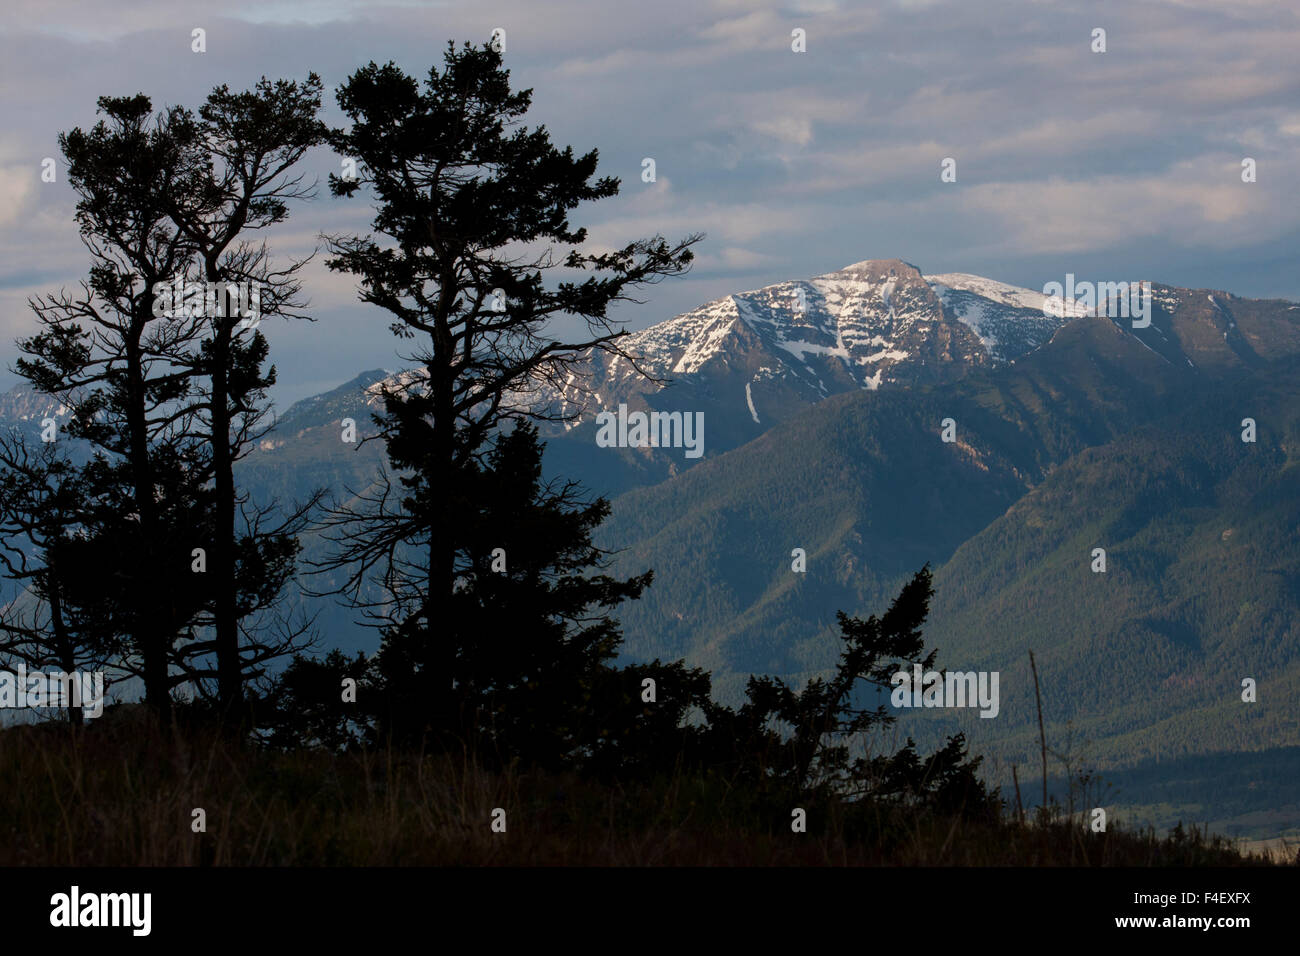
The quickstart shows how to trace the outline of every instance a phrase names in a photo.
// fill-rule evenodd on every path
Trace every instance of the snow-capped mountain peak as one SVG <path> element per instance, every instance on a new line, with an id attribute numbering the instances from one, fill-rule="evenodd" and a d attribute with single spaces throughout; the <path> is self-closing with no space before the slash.
<path id="1" fill-rule="evenodd" d="M 592 423 L 596 414 L 626 404 L 633 408 L 706 412 L 712 449 L 732 448 L 819 401 L 842 392 L 940 383 L 960 378 L 970 370 L 1010 361 L 1046 343 L 1073 315 L 1046 315 L 1043 295 L 978 276 L 957 273 L 926 277 L 916 266 L 899 259 L 867 259 L 812 278 L 794 279 L 727 295 L 619 339 L 623 355 L 594 349 L 571 367 L 563 383 L 537 382 L 521 387 L 505 400 L 562 419 L 562 424 L 543 425 L 544 434 L 555 436 Z M 365 388 L 365 403 L 372 409 L 381 405 L 382 392 L 413 387 L 420 375 L 418 370 L 389 375 Z"/>
<path id="2" fill-rule="evenodd" d="M 962 273 L 927 278 L 912 264 L 896 259 L 864 260 L 820 276 L 786 281 L 727 296 L 627 336 L 620 344 L 660 383 L 646 382 L 624 357 L 599 352 L 588 356 L 584 375 L 573 377 L 564 389 L 539 388 L 530 398 L 572 417 L 571 427 L 588 412 L 659 392 L 665 402 L 691 382 L 713 391 L 734 390 L 739 406 L 749 421 L 785 418 L 778 406 L 802 406 L 841 391 L 950 380 L 972 367 L 1007 361 L 1046 342 L 1066 318 L 1044 315 L 1042 294 Z"/>

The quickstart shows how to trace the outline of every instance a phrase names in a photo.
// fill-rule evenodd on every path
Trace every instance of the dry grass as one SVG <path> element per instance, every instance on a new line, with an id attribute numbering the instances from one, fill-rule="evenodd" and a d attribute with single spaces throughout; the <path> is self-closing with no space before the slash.
<path id="1" fill-rule="evenodd" d="M 761 803 L 714 775 L 686 776 L 634 788 L 593 784 L 571 776 L 517 772 L 493 773 L 443 757 L 378 753 L 338 756 L 322 753 L 279 754 L 230 744 L 209 733 L 161 732 L 137 711 L 108 715 L 74 735 L 60 724 L 0 731 L 0 818 L 9 832 L 0 845 L 1 865 L 630 865 L 1235 865 L 1264 862 L 1264 856 L 1241 855 L 1230 843 L 1195 833 L 1176 841 L 1117 829 L 1095 835 L 1058 818 L 1023 827 L 1010 818 L 994 823 L 975 823 L 883 807 L 808 806 L 809 833 L 790 832 L 790 807 Z M 507 833 L 493 833 L 490 825 L 494 808 L 506 810 Z M 193 809 L 206 811 L 206 833 L 191 830 Z"/>

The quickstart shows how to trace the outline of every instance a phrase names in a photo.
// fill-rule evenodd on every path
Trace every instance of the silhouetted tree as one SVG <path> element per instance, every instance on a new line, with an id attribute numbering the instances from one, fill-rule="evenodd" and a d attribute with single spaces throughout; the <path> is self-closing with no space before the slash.
<path id="1" fill-rule="evenodd" d="M 254 700 L 255 723 L 260 736 L 269 745 L 278 749 L 322 748 L 332 752 L 342 752 L 373 741 L 372 694 L 367 685 L 371 662 L 361 652 L 351 659 L 335 648 L 322 659 L 297 654 L 260 699 Z"/>
<path id="2" fill-rule="evenodd" d="M 105 672 L 105 687 L 112 685 L 112 662 L 123 651 L 112 626 L 105 627 L 103 591 L 94 585 L 101 580 L 105 557 L 120 558 L 102 553 L 101 540 L 89 533 L 96 520 L 95 508 L 84 493 L 79 468 L 59 452 L 54 442 L 31 447 L 16 432 L 0 437 L 0 564 L 14 592 L 0 610 L 0 658 L 10 667 L 17 660 L 32 669 Z M 71 726 L 83 723 L 82 708 L 70 703 L 65 712 Z"/>
<path id="3" fill-rule="evenodd" d="M 294 170 L 307 150 L 323 141 L 325 128 L 316 118 L 320 107 L 320 79 L 313 73 L 305 83 L 261 79 L 254 89 L 234 94 L 224 85 L 213 90 L 196 115 L 177 107 L 169 111 L 165 124 L 186 160 L 168 169 L 167 208 L 174 227 L 194 247 L 198 277 L 210 284 L 244 288 L 244 316 L 227 306 L 203 312 L 197 345 L 189 340 L 173 359 L 193 372 L 203 398 L 200 415 L 211 446 L 214 518 L 207 565 L 213 599 L 211 616 L 220 708 L 230 717 L 239 714 L 245 678 L 257 675 L 261 662 L 282 653 L 285 645 L 260 641 L 247 627 L 249 617 L 276 598 L 292 574 L 298 547 L 291 533 L 304 508 L 279 527 L 260 527 L 271 506 L 258 510 L 255 521 L 237 520 L 239 506 L 248 503 L 235 486 L 234 465 L 265 434 L 266 390 L 275 383 L 275 368 L 263 369 L 270 348 L 258 325 L 267 318 L 304 318 L 297 275 L 306 260 L 276 268 L 265 245 L 247 237 L 288 219 L 288 202 L 309 198 L 313 191 Z"/>
<path id="4" fill-rule="evenodd" d="M 335 749 L 360 741 L 414 745 L 432 738 L 458 741 L 485 763 L 562 767 L 627 778 L 672 770 L 687 739 L 700 730 L 682 725 L 687 712 L 709 698 L 708 676 L 679 662 L 613 666 L 622 635 L 609 612 L 623 601 L 637 598 L 652 579 L 650 572 L 624 581 L 600 572 L 610 557 L 591 542 L 592 533 L 608 513 L 608 501 L 587 498 L 575 482 L 541 480 L 543 448 L 534 425 L 525 422 L 497 436 L 485 462 L 468 461 L 463 485 L 476 493 L 461 502 L 462 569 L 453 598 L 444 604 L 438 620 L 437 638 L 451 647 L 452 687 L 450 694 L 431 684 L 430 644 L 387 631 L 379 653 L 367 663 L 335 653 L 321 660 L 296 659 L 274 694 L 271 741 L 286 747 L 293 741 Z M 359 682 L 357 703 L 343 701 L 340 689 L 348 677 Z M 430 707 L 440 697 L 451 700 L 451 707 Z"/>
<path id="5" fill-rule="evenodd" d="M 937 651 L 925 652 L 922 629 L 933 593 L 931 572 L 926 565 L 907 583 L 882 617 L 874 615 L 864 620 L 837 612 L 843 646 L 834 675 L 811 680 L 798 692 L 779 678 L 750 676 L 746 702 L 737 710 L 714 704 L 704 705 L 708 726 L 704 750 L 695 758 L 707 764 L 728 767 L 735 778 L 774 792 L 837 796 L 841 798 L 912 799 L 953 812 L 962 807 L 979 814 L 988 810 L 993 801 L 975 776 L 981 758 L 968 759 L 962 734 L 950 739 L 944 748 L 927 758 L 920 757 L 911 738 L 897 753 L 853 756 L 852 743 L 863 743 L 867 734 L 891 725 L 898 719 L 885 704 L 862 705 L 862 692 L 889 690 L 891 676 L 919 664 L 924 671 L 933 668 Z"/>
<path id="6" fill-rule="evenodd" d="M 59 136 L 71 184 L 78 197 L 75 215 L 92 263 L 79 295 L 62 291 L 31 301 L 40 326 L 36 334 L 21 341 L 16 369 L 40 391 L 59 398 L 69 410 L 68 436 L 87 440 L 104 454 L 95 476 L 100 487 L 84 489 L 109 499 L 117 490 L 129 489 L 130 501 L 116 526 L 103 526 L 121 549 L 121 559 L 109 566 L 124 611 L 120 618 L 137 656 L 148 702 L 161 715 L 170 711 L 169 659 L 173 648 L 199 611 L 193 604 L 174 602 L 169 578 L 178 567 L 188 570 L 190 549 L 175 550 L 176 529 L 167 527 L 167 515 L 200 495 L 207 467 L 194 425 L 193 387 L 188 370 L 170 363 L 166 354 L 195 331 L 197 322 L 167 320 L 154 314 L 154 286 L 184 272 L 194 253 L 191 245 L 169 222 L 165 183 L 179 156 L 175 140 L 163 126 L 154 123 L 148 97 L 100 98 L 101 120 L 89 131 L 77 129 Z M 184 480 L 169 488 L 163 479 L 168 474 Z"/>
<path id="7" fill-rule="evenodd" d="M 429 706 L 441 696 L 453 702 L 451 729 L 456 738 L 498 758 L 557 764 L 576 755 L 582 745 L 581 731 L 589 727 L 594 676 L 614 657 L 621 637 L 608 612 L 622 601 L 637 598 L 652 579 L 650 572 L 624 581 L 597 572 L 606 555 L 592 544 L 591 534 L 609 512 L 606 500 L 584 501 L 575 482 L 542 483 L 542 449 L 535 426 L 523 422 L 507 434 L 499 434 L 485 463 L 468 460 L 460 486 L 476 492 L 459 503 L 460 560 L 455 592 L 440 605 L 434 641 L 408 638 L 401 630 L 387 633 L 375 665 L 388 713 L 381 714 L 380 733 L 437 733 L 447 712 Z M 451 694 L 430 681 L 444 652 L 450 658 Z"/>
<path id="8" fill-rule="evenodd" d="M 76 581 L 88 603 L 99 608 L 99 626 L 131 636 L 122 666 L 143 678 L 147 700 L 159 714 L 169 712 L 172 690 L 183 683 L 202 698 L 216 698 L 227 717 L 237 712 L 244 682 L 262 676 L 268 662 L 298 648 L 304 628 L 284 627 L 266 637 L 248 625 L 254 615 L 273 606 L 293 571 L 298 529 L 312 501 L 282 514 L 270 503 L 251 503 L 235 488 L 232 467 L 263 432 L 266 390 L 274 381 L 274 369 L 263 371 L 269 348 L 255 324 L 266 316 L 296 316 L 299 263 L 273 268 L 265 244 L 251 242 L 247 235 L 285 220 L 288 200 L 307 195 L 291 168 L 324 133 L 318 121 L 319 79 L 302 84 L 263 81 L 252 91 L 233 95 L 225 86 L 214 90 L 196 116 L 179 106 L 155 116 L 148 96 L 99 99 L 103 119 L 89 131 L 75 129 L 59 138 L 77 201 L 76 218 L 93 264 L 79 296 L 62 291 L 32 302 L 41 328 L 21 343 L 16 371 L 69 408 L 68 437 L 88 441 L 95 456 L 81 471 L 80 488 L 100 517 L 83 530 L 117 553 L 106 569 L 114 588 L 93 593 L 96 581 Z M 246 297 L 231 309 L 229 282 L 260 293 L 257 307 Z"/>
<path id="9" fill-rule="evenodd" d="M 330 177 L 333 192 L 348 197 L 366 186 L 375 196 L 374 236 L 333 238 L 328 267 L 360 277 L 360 299 L 386 310 L 398 338 L 417 342 L 414 371 L 385 393 L 383 413 L 376 417 L 392 468 L 376 485 L 330 517 L 338 552 L 322 569 L 349 568 L 346 591 L 384 629 L 386 677 L 393 692 L 414 701 L 398 681 L 403 667 L 420 686 L 419 726 L 447 730 L 459 738 L 468 716 L 459 680 L 477 681 L 495 642 L 524 641 L 540 635 L 483 633 L 474 644 L 445 623 L 459 614 L 461 584 L 479 560 L 476 524 L 485 499 L 474 483 L 493 468 L 484 463 L 503 424 L 550 414 L 531 405 L 529 395 L 541 381 L 562 381 L 569 366 L 590 348 L 618 351 L 624 331 L 609 318 L 608 308 L 636 287 L 687 271 L 695 236 L 673 245 L 661 237 L 633 242 L 611 253 L 584 254 L 585 229 L 570 226 L 568 213 L 582 202 L 616 195 L 618 180 L 595 177 L 597 151 L 580 156 L 553 146 L 546 130 L 520 128 L 532 91 L 513 92 L 497 51 L 448 45 L 442 72 L 433 67 L 423 85 L 393 65 L 370 64 L 353 75 L 338 91 L 338 103 L 353 125 L 330 136 L 337 151 L 358 163 L 356 178 Z M 589 334 L 565 342 L 546 335 L 550 321 L 563 315 L 585 320 Z M 588 646 L 547 667 L 585 668 L 588 655 L 602 656 L 606 638 L 595 632 Z M 361 601 L 361 586 L 376 574 L 385 592 L 379 601 Z"/>

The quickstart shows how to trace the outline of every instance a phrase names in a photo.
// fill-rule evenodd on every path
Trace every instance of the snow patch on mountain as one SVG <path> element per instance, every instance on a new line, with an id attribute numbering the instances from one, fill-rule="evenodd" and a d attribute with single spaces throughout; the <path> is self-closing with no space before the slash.
<path id="1" fill-rule="evenodd" d="M 671 370 L 674 374 L 690 374 L 699 370 L 718 350 L 724 342 L 734 323 L 742 315 L 742 306 L 733 296 L 682 317 L 687 320 L 682 322 L 673 331 L 684 341 L 685 346 Z M 649 336 L 642 336 L 637 345 L 647 344 L 651 347 L 645 358 L 654 361 L 666 352 L 667 342 L 657 342 Z M 611 371 L 615 370 L 618 360 L 616 356 Z M 633 354 L 643 354 L 630 349 Z"/>
<path id="2" fill-rule="evenodd" d="M 885 282 L 881 287 L 880 293 L 882 301 L 889 310 L 890 318 L 894 317 L 894 313 L 891 298 L 893 292 L 896 287 L 896 282 L 892 279 Z"/>
<path id="3" fill-rule="evenodd" d="M 746 399 L 749 411 L 755 423 L 761 423 L 755 408 L 752 395 L 751 383 L 746 382 L 745 389 Z"/>
<path id="4" fill-rule="evenodd" d="M 927 278 L 931 285 L 972 293 L 997 304 L 1023 309 L 1042 312 L 1044 306 L 1045 296 L 1040 292 L 1014 286 L 979 276 L 961 273 L 949 273 L 929 276 Z"/>

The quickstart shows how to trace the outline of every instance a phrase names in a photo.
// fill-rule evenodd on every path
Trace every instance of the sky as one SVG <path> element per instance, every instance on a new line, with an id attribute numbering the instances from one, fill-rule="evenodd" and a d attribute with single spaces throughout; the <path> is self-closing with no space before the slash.
<path id="1" fill-rule="evenodd" d="M 513 85 L 534 90 L 528 125 L 545 125 L 557 144 L 600 151 L 600 173 L 622 179 L 621 195 L 574 211 L 597 249 L 652 235 L 706 234 L 691 274 L 650 287 L 616 316 L 635 330 L 734 292 L 821 274 L 867 258 L 902 258 L 928 274 L 967 271 L 1036 290 L 1071 273 L 1083 281 L 1153 281 L 1251 296 L 1300 300 L 1300 5 L 1293 0 L 980 0 L 918 0 L 767 2 L 756 0 L 372 2 L 365 0 L 200 3 L 187 0 L 4 0 L 0 17 L 0 389 L 15 385 L 13 340 L 35 329 L 27 298 L 77 283 L 89 264 L 72 216 L 75 197 L 58 169 L 56 183 L 41 182 L 41 160 L 57 156 L 58 133 L 94 124 L 96 97 L 145 92 L 155 104 L 197 106 L 215 85 L 248 88 L 260 77 L 302 79 L 314 70 L 327 85 L 325 120 L 342 124 L 332 91 L 367 61 L 394 62 L 417 77 L 440 62 L 447 40 L 481 42 L 501 28 Z M 273 395 L 278 406 L 338 386 L 363 370 L 404 366 L 383 312 L 357 302 L 354 278 L 325 271 L 323 248 L 303 277 L 315 322 L 263 322 L 280 378 Z M 341 159 L 321 148 L 303 164 L 322 188 L 269 237 L 276 256 L 305 257 L 329 234 L 366 233 L 372 212 L 365 200 L 330 198 L 323 179 Z M 206 32 L 206 53 L 191 51 L 194 29 Z M 1245 158 L 1255 160 L 1256 182 L 1242 182 Z M 955 182 L 941 181 L 943 160 L 955 162 Z M 655 162 L 655 182 L 642 181 L 644 159 Z M 791 49 L 795 30 L 803 30 L 805 51 Z M 1097 29 L 1105 30 L 1105 52 L 1094 52 Z"/>

